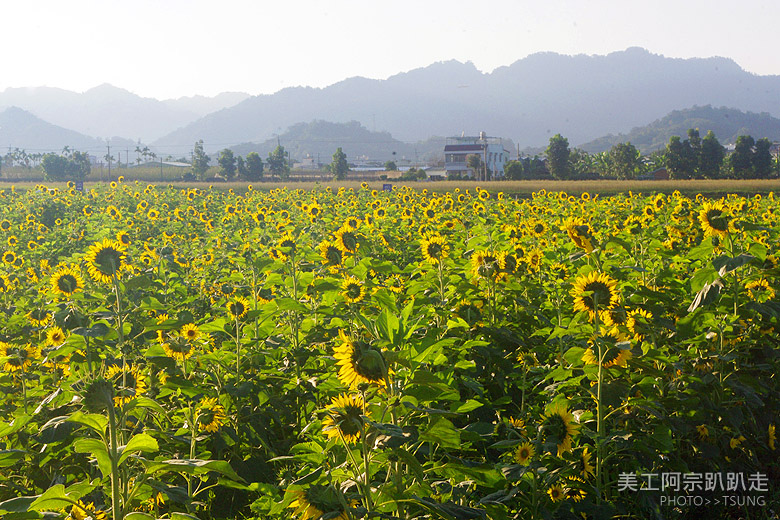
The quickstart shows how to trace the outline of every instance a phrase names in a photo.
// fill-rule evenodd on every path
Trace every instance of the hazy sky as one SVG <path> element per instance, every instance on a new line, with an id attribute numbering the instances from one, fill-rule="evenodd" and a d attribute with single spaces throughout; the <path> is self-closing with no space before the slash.
<path id="1" fill-rule="evenodd" d="M 758 1 L 742 5 L 734 0 L 655 0 L 640 2 L 629 0 L 490 1 L 426 0 L 377 2 L 370 0 L 132 0 L 3 0 L 0 36 L 0 91 L 8 87 L 47 86 L 83 91 L 106 82 L 147 97 L 165 98 L 196 94 L 213 95 L 223 91 L 241 91 L 253 94 L 272 93 L 288 86 L 324 87 L 354 75 L 380 79 L 442 60 L 471 61 L 485 73 L 536 52 L 551 51 L 567 54 L 605 54 L 635 45 L 657 54 L 680 58 L 720 56 L 732 58 L 746 70 L 758 74 L 780 74 L 780 1 Z"/>

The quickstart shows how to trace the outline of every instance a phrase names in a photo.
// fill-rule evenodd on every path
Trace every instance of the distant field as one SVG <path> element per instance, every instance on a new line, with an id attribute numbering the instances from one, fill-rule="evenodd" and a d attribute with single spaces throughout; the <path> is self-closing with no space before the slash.
<path id="1" fill-rule="evenodd" d="M 508 195 L 527 195 L 542 189 L 549 191 L 562 191 L 576 195 L 584 193 L 607 195 L 630 191 L 644 194 L 658 192 L 671 193 L 676 190 L 686 194 L 694 194 L 699 193 L 713 195 L 729 193 L 750 194 L 780 191 L 780 178 L 770 180 L 678 180 L 656 181 L 601 181 L 597 180 L 581 181 L 504 181 L 482 182 L 461 181 L 417 182 L 374 181 L 366 183 L 373 189 L 381 190 L 384 184 L 391 184 L 395 186 L 408 186 L 418 190 L 426 189 L 435 192 L 472 189 L 478 186 L 494 193 L 503 192 Z M 282 188 L 311 190 L 317 187 L 329 186 L 333 189 L 344 188 L 359 188 L 362 183 L 357 181 L 301 182 L 274 182 L 252 183 L 255 190 L 267 190 Z M 139 182 L 159 184 L 171 184 L 179 188 L 192 187 L 207 187 L 211 184 L 198 182 L 161 182 L 152 178 L 139 179 Z M 39 181 L 11 181 L 0 178 L 0 188 L 8 188 L 13 185 L 22 189 L 42 183 Z M 250 183 L 245 182 L 213 183 L 214 188 L 224 189 L 245 190 Z M 91 187 L 106 183 L 98 181 L 86 181 L 85 186 Z M 64 183 L 44 183 L 51 187 L 64 187 Z M 125 182 L 134 182 L 133 178 Z"/>

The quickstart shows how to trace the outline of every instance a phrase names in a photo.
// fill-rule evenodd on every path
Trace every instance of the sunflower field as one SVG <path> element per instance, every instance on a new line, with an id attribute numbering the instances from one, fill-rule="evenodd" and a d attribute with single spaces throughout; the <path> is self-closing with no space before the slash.
<path id="1" fill-rule="evenodd" d="M 0 191 L 0 295 L 3 317 L 0 327 L 0 518 L 97 520 L 212 519 L 382 519 L 701 518 L 777 518 L 780 500 L 776 426 L 780 420 L 780 325 L 778 245 L 780 211 L 773 195 L 712 199 L 671 195 L 572 196 L 541 191 L 524 200 L 478 188 L 442 194 L 410 189 L 245 190 L 189 189 L 121 182 L 83 192 L 44 188 Z"/>

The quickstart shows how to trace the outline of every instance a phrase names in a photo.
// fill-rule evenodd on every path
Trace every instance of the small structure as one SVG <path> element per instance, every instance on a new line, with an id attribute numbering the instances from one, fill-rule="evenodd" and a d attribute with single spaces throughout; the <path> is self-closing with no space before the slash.
<path id="1" fill-rule="evenodd" d="M 479 136 L 472 136 L 450 137 L 446 139 L 444 151 L 445 161 L 445 169 L 447 177 L 465 177 L 475 179 L 488 180 L 487 171 L 492 172 L 492 178 L 504 178 L 504 167 L 510 156 L 510 152 L 504 148 L 502 139 L 500 138 L 486 136 L 485 132 L 480 132 Z M 467 165 L 467 159 L 468 155 L 476 155 L 481 159 L 482 171 L 475 171 Z"/>

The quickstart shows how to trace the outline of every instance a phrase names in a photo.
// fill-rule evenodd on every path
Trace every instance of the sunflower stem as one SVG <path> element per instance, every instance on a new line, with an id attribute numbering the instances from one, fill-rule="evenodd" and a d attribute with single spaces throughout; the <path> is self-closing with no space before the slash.
<path id="1" fill-rule="evenodd" d="M 121 520 L 124 515 L 122 514 L 120 500 L 120 475 L 118 465 L 119 454 L 118 454 L 116 417 L 114 407 L 114 403 L 110 403 L 108 407 L 109 423 L 109 448 L 111 463 L 111 480 L 112 492 L 111 496 L 112 504 L 112 520 Z"/>

